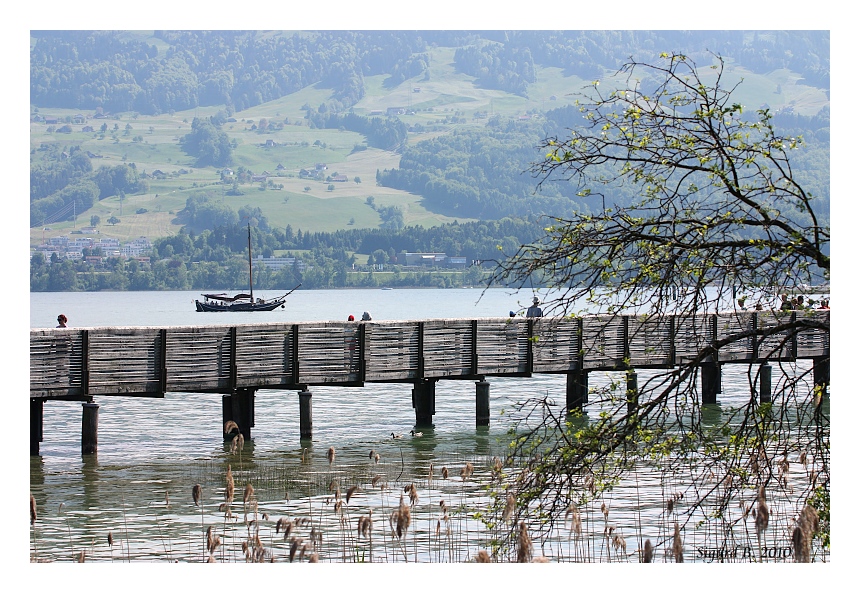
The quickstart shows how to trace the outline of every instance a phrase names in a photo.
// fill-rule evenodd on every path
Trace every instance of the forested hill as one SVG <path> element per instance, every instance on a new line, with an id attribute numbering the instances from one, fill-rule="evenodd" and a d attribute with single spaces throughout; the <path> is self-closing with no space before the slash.
<path id="1" fill-rule="evenodd" d="M 238 31 L 156 31 L 151 35 L 117 31 L 32 31 L 30 102 L 41 106 L 77 109 L 103 109 L 109 112 L 135 111 L 146 115 L 221 104 L 238 111 L 273 100 L 318 83 L 333 88 L 334 109 L 351 107 L 365 95 L 364 76 L 384 74 L 390 87 L 430 71 L 429 46 L 456 47 L 455 66 L 483 86 L 523 95 L 535 78 L 535 65 L 558 67 L 584 78 L 597 78 L 630 58 L 651 59 L 656 52 L 680 50 L 695 59 L 710 51 L 729 56 L 735 64 L 757 74 L 784 68 L 799 73 L 807 85 L 829 89 L 829 33 L 796 31 L 753 32 L 737 31 L 355 31 L 283 32 Z"/>
<path id="2" fill-rule="evenodd" d="M 651 63 L 663 52 L 681 52 L 705 68 L 718 55 L 726 60 L 725 84 L 736 89 L 752 118 L 756 109 L 769 109 L 780 133 L 804 138 L 803 147 L 792 154 L 793 174 L 816 199 L 823 220 L 829 220 L 829 104 L 830 34 L 826 31 L 31 31 L 31 229 L 72 221 L 76 217 L 108 221 L 114 234 L 131 233 L 130 211 L 144 235 L 175 235 L 189 217 L 176 214 L 195 190 L 217 184 L 223 201 L 254 193 L 229 207 L 254 206 L 282 227 L 299 219 L 305 231 L 446 224 L 454 220 L 521 218 L 589 211 L 598 206 L 596 196 L 584 198 L 565 180 L 541 180 L 528 173 L 544 138 L 563 137 L 584 122 L 572 104 L 577 92 L 592 81 L 601 81 L 603 90 L 619 83 L 618 68 L 631 59 Z M 610 200 L 628 205 L 636 196 L 623 186 L 604 189 Z M 311 183 L 305 167 L 319 163 L 333 168 Z M 330 196 L 338 196 L 339 211 L 328 210 Z"/>
<path id="3" fill-rule="evenodd" d="M 433 210 L 453 216 L 493 219 L 509 216 L 526 216 L 573 211 L 588 212 L 600 204 L 596 197 L 586 198 L 578 196 L 574 185 L 558 179 L 540 180 L 527 172 L 535 157 L 535 147 L 541 139 L 558 135 L 575 127 L 580 119 L 578 108 L 569 106 L 548 111 L 542 119 L 522 121 L 493 117 L 484 128 L 466 129 L 415 144 L 405 149 L 398 168 L 378 172 L 377 183 L 420 194 Z M 814 116 L 801 116 L 789 113 L 775 115 L 773 124 L 787 135 L 803 136 L 805 147 L 792 155 L 796 178 L 818 200 L 816 208 L 824 220 L 829 220 L 830 193 L 829 176 L 829 108 Z M 628 205 L 637 197 L 630 187 L 619 185 L 611 188 L 611 200 L 617 204 Z"/>

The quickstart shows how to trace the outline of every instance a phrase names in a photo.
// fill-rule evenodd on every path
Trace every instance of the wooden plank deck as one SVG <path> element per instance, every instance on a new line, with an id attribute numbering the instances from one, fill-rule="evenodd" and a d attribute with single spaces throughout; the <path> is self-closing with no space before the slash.
<path id="1" fill-rule="evenodd" d="M 675 366 L 696 356 L 702 347 L 756 328 L 771 328 L 803 314 L 829 325 L 829 311 L 712 313 L 692 318 L 651 319 L 640 316 L 588 316 L 574 319 L 540 318 L 433 319 L 412 321 L 263 323 L 231 326 L 113 327 L 63 329 L 35 329 L 30 331 L 30 397 L 47 399 L 104 396 L 163 396 L 165 392 L 229 392 L 245 388 L 305 389 L 312 385 L 360 386 L 369 382 L 416 382 L 425 379 L 480 379 L 491 376 L 528 376 L 532 374 Z M 761 339 L 751 336 L 718 349 L 718 361 L 725 363 L 788 360 L 829 356 L 829 331 L 809 330 L 788 339 L 780 334 Z"/>

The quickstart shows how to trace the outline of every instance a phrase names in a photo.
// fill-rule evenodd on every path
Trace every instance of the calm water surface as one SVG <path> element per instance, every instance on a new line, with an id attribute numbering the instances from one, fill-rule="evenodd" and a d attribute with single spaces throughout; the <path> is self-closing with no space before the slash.
<path id="1" fill-rule="evenodd" d="M 30 457 L 30 489 L 37 502 L 39 519 L 29 541 L 31 558 L 60 562 L 75 562 L 83 552 L 87 561 L 203 561 L 202 525 L 213 527 L 223 540 L 213 557 L 222 562 L 245 562 L 240 543 L 256 533 L 277 561 L 289 560 L 291 546 L 274 523 L 281 518 L 310 520 L 291 533 L 306 544 L 312 540 L 321 562 L 467 562 L 498 533 L 487 530 L 471 513 L 485 508 L 493 456 L 504 457 L 516 403 L 535 396 L 549 395 L 564 405 L 565 375 L 541 375 L 530 378 L 491 378 L 491 427 L 475 428 L 475 385 L 469 381 L 441 381 L 437 384 L 435 425 L 416 440 L 408 434 L 414 423 L 410 384 L 369 384 L 362 388 L 313 387 L 313 442 L 299 442 L 299 403 L 296 391 L 258 390 L 252 441 L 232 455 L 222 437 L 220 394 L 167 393 L 164 399 L 104 397 L 95 400 L 100 405 L 98 456 L 80 456 L 80 402 L 46 402 L 41 456 Z M 193 302 L 200 292 L 34 293 L 30 294 L 30 327 L 54 327 L 57 314 L 66 314 L 70 327 L 179 325 L 340 320 L 369 311 L 376 320 L 503 316 L 530 303 L 531 294 L 475 289 L 358 290 L 298 291 L 289 296 L 286 309 L 262 313 L 196 313 Z M 569 534 L 536 545 L 536 552 L 561 560 L 637 561 L 637 525 L 649 524 L 655 544 L 670 536 L 674 518 L 664 511 L 664 500 L 687 476 L 668 483 L 655 472 L 642 471 L 603 500 L 611 511 L 606 518 L 597 503 L 585 510 L 584 525 L 594 536 L 574 541 Z M 418 493 L 407 538 L 393 539 L 387 520 L 411 482 Z M 724 370 L 721 406 L 739 405 L 749 398 L 749 386 L 741 365 Z M 226 520 L 221 510 L 228 464 L 237 484 L 233 518 Z M 788 531 L 792 510 L 773 500 L 773 522 Z M 357 536 L 357 519 L 373 510 L 371 538 Z M 687 534 L 688 561 L 699 560 L 691 548 L 716 534 Z M 627 548 L 613 548 L 602 535 L 610 523 Z M 358 486 L 349 502 L 335 512 L 335 488 L 344 496 L 351 486 Z M 605 385 L 614 378 L 611 373 L 591 373 L 590 386 Z M 246 484 L 253 485 L 256 511 L 241 502 Z M 201 484 L 203 496 L 199 506 L 192 501 L 192 486 Z M 773 546 L 785 543 L 780 530 L 774 529 Z M 471 476 L 460 478 L 468 462 L 475 468 Z M 336 447 L 333 464 L 326 458 L 329 447 Z M 600 410 L 589 405 L 586 416 L 596 416 Z M 714 423 L 720 419 L 719 405 L 712 410 Z M 260 291 L 259 297 L 276 296 L 277 291 Z M 256 521 L 251 532 L 244 512 Z M 403 439 L 392 440 L 391 432 L 404 433 Z M 774 367 L 775 386 L 780 372 Z"/>

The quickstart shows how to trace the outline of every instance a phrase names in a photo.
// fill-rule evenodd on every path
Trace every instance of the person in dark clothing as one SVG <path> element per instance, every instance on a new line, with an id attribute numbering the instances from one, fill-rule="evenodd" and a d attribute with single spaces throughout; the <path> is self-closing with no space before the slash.
<path id="1" fill-rule="evenodd" d="M 526 317 L 532 318 L 542 317 L 542 310 L 539 306 L 540 302 L 538 297 L 534 297 L 532 306 L 529 307 L 526 314 Z"/>

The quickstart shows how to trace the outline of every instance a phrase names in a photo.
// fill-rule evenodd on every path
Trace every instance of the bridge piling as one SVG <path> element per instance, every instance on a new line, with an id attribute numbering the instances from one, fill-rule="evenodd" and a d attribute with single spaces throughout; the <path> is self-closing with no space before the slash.
<path id="1" fill-rule="evenodd" d="M 628 415 L 634 414 L 639 405 L 638 382 L 638 375 L 632 368 L 626 372 L 626 383 L 627 389 L 626 393 L 627 397 L 627 407 Z"/>
<path id="2" fill-rule="evenodd" d="M 40 452 L 40 444 L 43 440 L 44 398 L 30 398 L 30 456 L 38 456 Z"/>
<path id="3" fill-rule="evenodd" d="M 435 413 L 435 395 L 436 379 L 422 379 L 414 384 L 412 391 L 412 404 L 415 411 L 416 420 L 415 427 L 432 427 L 433 423 L 433 416 Z"/>
<path id="4" fill-rule="evenodd" d="M 766 362 L 760 365 L 759 374 L 759 403 L 770 403 L 772 400 L 772 366 Z"/>
<path id="5" fill-rule="evenodd" d="M 476 427 L 485 426 L 489 426 L 490 422 L 490 383 L 484 380 L 476 382 Z"/>
<path id="6" fill-rule="evenodd" d="M 717 395 L 720 391 L 720 386 L 721 380 L 719 363 L 715 361 L 713 357 L 710 357 L 701 363 L 700 369 L 701 375 L 702 404 L 713 404 L 717 403 Z"/>
<path id="7" fill-rule="evenodd" d="M 312 393 L 305 388 L 299 392 L 300 422 L 300 440 L 308 440 L 312 439 L 312 434 L 313 430 L 312 425 Z"/>
<path id="8" fill-rule="evenodd" d="M 577 371 L 566 374 L 566 408 L 568 413 L 572 413 L 576 411 L 582 412 L 584 404 L 588 403 L 588 371 Z"/>
<path id="9" fill-rule="evenodd" d="M 82 404 L 82 422 L 81 445 L 81 455 L 96 454 L 98 446 L 98 416 L 99 404 L 86 402 Z"/>

